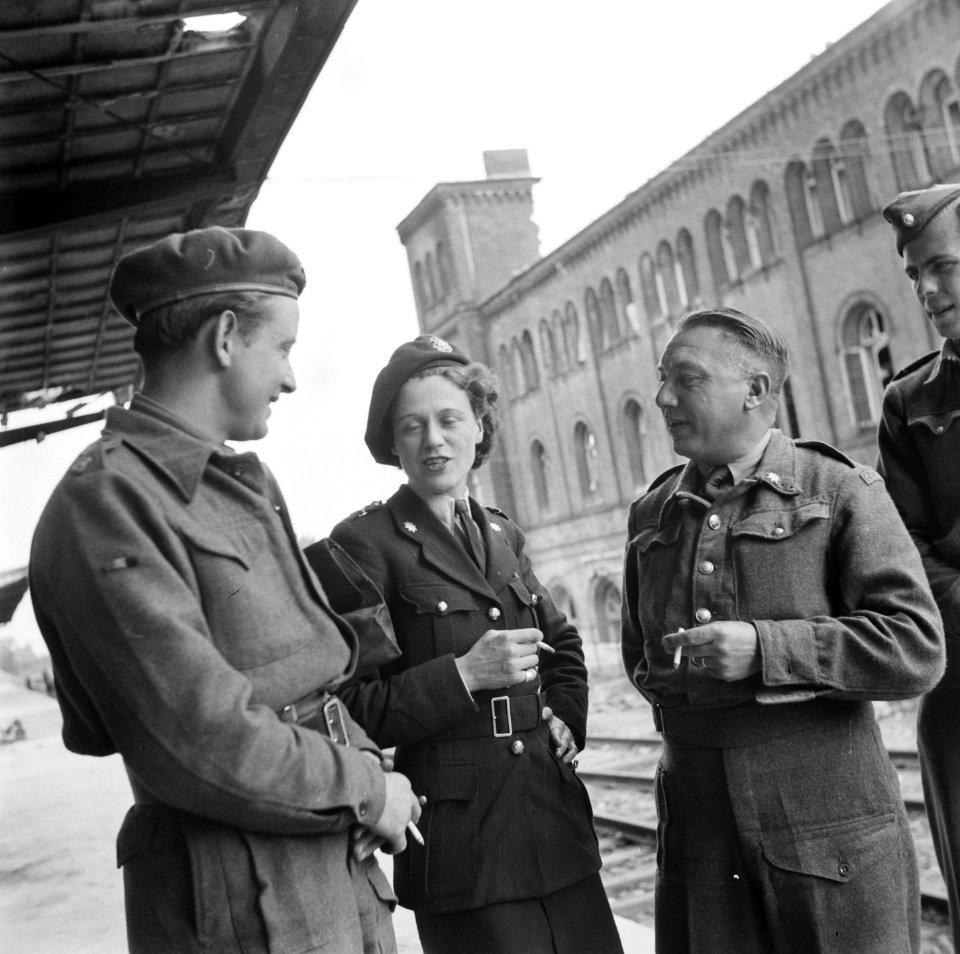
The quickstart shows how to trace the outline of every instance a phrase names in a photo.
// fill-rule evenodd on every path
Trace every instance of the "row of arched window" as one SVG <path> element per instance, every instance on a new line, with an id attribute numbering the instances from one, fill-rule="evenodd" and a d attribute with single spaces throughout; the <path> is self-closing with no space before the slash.
<path id="1" fill-rule="evenodd" d="M 879 420 L 883 390 L 894 372 L 886 320 L 877 302 L 862 298 L 848 308 L 840 322 L 838 348 L 840 371 L 844 381 L 851 424 L 856 428 L 875 427 Z M 613 456 L 625 455 L 634 494 L 643 489 L 652 475 L 648 466 L 647 421 L 641 402 L 633 396 L 623 401 L 619 416 L 619 431 L 615 439 L 621 442 Z M 571 433 L 579 503 L 586 506 L 601 504 L 612 488 L 604 487 L 597 435 L 587 421 L 582 417 L 574 422 Z M 541 518 L 562 511 L 561 498 L 566 483 L 546 442 L 536 436 L 529 444 L 529 465 L 536 506 Z M 778 425 L 794 436 L 800 436 L 793 401 L 793 394 L 788 381 L 782 400 Z"/>
<path id="2" fill-rule="evenodd" d="M 621 594 L 618 585 L 609 577 L 599 576 L 591 587 L 597 637 L 599 642 L 616 644 L 620 643 L 621 619 Z M 550 586 L 550 592 L 556 606 L 573 623 L 582 624 L 577 615 L 577 608 L 567 588 L 561 583 L 555 583 Z"/>
<path id="3" fill-rule="evenodd" d="M 437 243 L 434 250 L 427 251 L 423 259 L 414 263 L 414 286 L 420 313 L 424 314 L 436 305 L 446 300 L 451 291 L 450 274 L 445 252 L 442 243 Z"/>

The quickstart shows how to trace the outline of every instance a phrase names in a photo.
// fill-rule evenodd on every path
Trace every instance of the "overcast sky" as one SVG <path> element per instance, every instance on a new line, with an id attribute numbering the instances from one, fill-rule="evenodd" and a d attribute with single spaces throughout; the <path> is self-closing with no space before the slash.
<path id="1" fill-rule="evenodd" d="M 360 0 L 273 166 L 248 219 L 248 227 L 273 231 L 302 257 L 309 281 L 301 302 L 300 337 L 292 355 L 299 389 L 274 406 L 269 435 L 255 447 L 276 473 L 301 536 L 323 537 L 340 517 L 395 490 L 400 471 L 374 464 L 361 440 L 373 378 L 394 348 L 418 333 L 406 258 L 394 228 L 436 182 L 483 179 L 483 150 L 527 148 L 536 185 L 533 216 L 540 228 L 541 252 L 549 252 L 885 5 L 877 0 L 809 0 L 791 12 L 769 0 L 689 0 L 685 3 L 615 0 Z M 32 528 L 56 482 L 82 448 L 97 437 L 99 424 L 0 450 L 0 571 L 26 565 Z M 41 646 L 26 598 L 11 623 L 0 634 Z M 10 427 L 29 422 L 21 413 L 10 417 Z"/>

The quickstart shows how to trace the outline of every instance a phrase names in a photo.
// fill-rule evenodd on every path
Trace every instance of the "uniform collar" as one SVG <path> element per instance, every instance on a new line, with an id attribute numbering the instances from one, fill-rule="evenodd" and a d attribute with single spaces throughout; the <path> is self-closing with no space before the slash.
<path id="1" fill-rule="evenodd" d="M 960 365 L 960 355 L 958 355 L 956 344 L 950 339 L 945 339 L 941 349 L 931 369 L 930 373 L 924 381 L 924 384 L 929 384 L 934 382 L 939 376 L 946 361 L 954 365 Z"/>
<path id="2" fill-rule="evenodd" d="M 107 410 L 106 431 L 113 434 L 168 477 L 186 501 L 192 500 L 211 457 L 257 459 L 255 454 L 237 455 L 231 448 L 217 444 L 208 437 L 204 437 L 187 422 L 156 402 L 136 393 L 128 409 L 113 407 Z"/>

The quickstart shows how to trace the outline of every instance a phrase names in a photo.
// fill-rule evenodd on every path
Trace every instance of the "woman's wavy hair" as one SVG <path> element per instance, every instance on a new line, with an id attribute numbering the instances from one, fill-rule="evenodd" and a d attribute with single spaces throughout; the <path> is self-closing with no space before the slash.
<path id="1" fill-rule="evenodd" d="M 441 376 L 466 392 L 473 412 L 480 422 L 483 430 L 483 436 L 477 447 L 472 469 L 477 469 L 489 458 L 500 423 L 499 409 L 497 405 L 499 397 L 499 382 L 494 372 L 487 366 L 479 362 L 472 362 L 466 365 L 452 364 L 431 367 L 412 376 L 411 380 L 425 378 L 431 376 Z"/>

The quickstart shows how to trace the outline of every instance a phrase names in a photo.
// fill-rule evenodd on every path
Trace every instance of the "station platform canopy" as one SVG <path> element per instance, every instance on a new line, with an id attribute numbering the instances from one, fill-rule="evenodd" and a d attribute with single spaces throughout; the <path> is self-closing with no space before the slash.
<path id="1" fill-rule="evenodd" d="M 120 254 L 173 232 L 214 225 L 241 227 L 277 152 L 344 27 L 356 0 L 260 0 L 232 3 L 221 0 L 8 0 L 0 5 L 0 421 L 25 408 L 51 408 L 49 423 L 0 428 L 0 447 L 87 422 L 104 412 L 84 413 L 84 403 L 104 394 L 127 395 L 136 382 L 139 366 L 130 346 L 133 330 L 114 311 L 107 297 L 108 279 Z"/>

